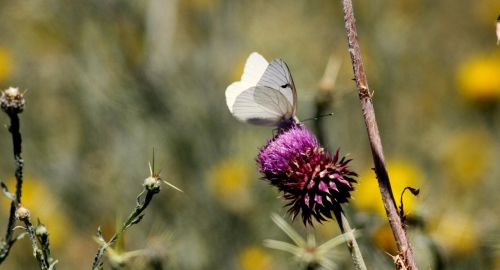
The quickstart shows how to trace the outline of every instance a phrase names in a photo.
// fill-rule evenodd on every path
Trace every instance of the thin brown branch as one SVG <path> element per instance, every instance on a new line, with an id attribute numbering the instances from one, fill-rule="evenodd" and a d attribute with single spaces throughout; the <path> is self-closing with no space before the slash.
<path id="1" fill-rule="evenodd" d="M 363 63 L 359 46 L 352 4 L 352 0 L 342 0 L 343 8 L 345 28 L 347 34 L 349 51 L 351 58 L 354 74 L 362 111 L 372 152 L 374 163 L 374 167 L 387 216 L 397 244 L 399 252 L 396 263 L 398 269 L 418 269 L 416 265 L 415 261 L 405 228 L 398 213 L 391 187 L 388 174 L 385 163 L 382 145 L 379 133 L 371 96 Z"/>

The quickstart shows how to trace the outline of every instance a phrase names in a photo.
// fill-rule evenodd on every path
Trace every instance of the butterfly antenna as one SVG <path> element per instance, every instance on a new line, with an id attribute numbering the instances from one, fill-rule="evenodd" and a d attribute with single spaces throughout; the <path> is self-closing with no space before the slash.
<path id="1" fill-rule="evenodd" d="M 312 120 L 317 120 L 324 117 L 332 116 L 335 114 L 333 113 L 329 113 L 327 114 L 321 115 L 311 118 L 309 118 L 307 119 L 301 121 L 304 122 Z"/>

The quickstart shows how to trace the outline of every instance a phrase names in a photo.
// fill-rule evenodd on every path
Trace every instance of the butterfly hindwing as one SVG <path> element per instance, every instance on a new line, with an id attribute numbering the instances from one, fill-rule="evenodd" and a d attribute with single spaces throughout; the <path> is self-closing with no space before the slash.
<path id="1" fill-rule="evenodd" d="M 269 65 L 268 61 L 261 55 L 253 51 L 249 56 L 246 61 L 244 68 L 243 74 L 240 81 L 256 85 L 257 85 L 258 81 L 260 80 L 267 69 Z"/>
<path id="2" fill-rule="evenodd" d="M 252 87 L 256 86 L 266 70 L 268 68 L 269 64 L 265 58 L 261 55 L 253 51 L 247 59 L 244 67 L 243 74 L 240 81 L 235 82 L 228 86 L 225 93 L 226 97 L 227 106 L 231 112 L 235 101 L 237 97 L 244 91 Z"/>
<path id="3" fill-rule="evenodd" d="M 281 92 L 271 88 L 260 86 L 255 86 L 241 93 L 236 99 L 232 109 L 233 115 L 239 120 L 253 124 L 274 126 L 279 124 L 285 115 L 292 110 L 291 105 L 286 98 Z"/>

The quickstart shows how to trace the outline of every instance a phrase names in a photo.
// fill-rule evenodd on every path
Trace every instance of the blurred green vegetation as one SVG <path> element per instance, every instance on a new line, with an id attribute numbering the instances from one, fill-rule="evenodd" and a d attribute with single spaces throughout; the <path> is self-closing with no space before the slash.
<path id="1" fill-rule="evenodd" d="M 272 129 L 238 123 L 226 109 L 224 93 L 226 87 L 241 76 L 244 61 L 250 52 L 257 51 L 269 59 L 280 57 L 287 61 L 298 89 L 298 118 L 313 118 L 319 83 L 330 55 L 342 62 L 333 93 L 332 111 L 335 115 L 321 120 L 329 150 L 339 148 L 354 159 L 352 166 L 361 174 L 353 208 L 347 206 L 352 225 L 361 231 L 361 247 L 370 269 L 387 269 L 392 267 L 391 259 L 384 251 L 395 253 L 391 233 L 387 230 L 385 217 L 379 214 L 380 197 L 371 166 L 371 155 L 352 77 L 339 1 L 245 1 L 217 0 L 81 1 L 0 1 L 0 82 L 3 88 L 14 85 L 26 90 L 27 108 L 21 116 L 25 170 L 24 200 L 34 216 L 47 224 L 59 269 L 84 269 L 90 267 L 97 245 L 92 238 L 100 225 L 107 237 L 111 236 L 117 221 L 123 219 L 134 206 L 144 178 L 148 176 L 148 162 L 154 147 L 162 177 L 184 190 L 182 194 L 166 187 L 154 200 L 141 223 L 126 233 L 122 246 L 124 250 L 146 249 L 148 255 L 131 261 L 130 269 L 141 269 L 159 263 L 170 269 L 297 269 L 287 254 L 264 248 L 263 239 L 287 239 L 270 219 L 271 212 L 286 213 L 276 191 L 258 178 L 254 160 L 258 150 L 273 134 Z M 495 23 L 500 7 L 498 0 L 381 1 L 354 1 L 360 41 L 390 172 L 395 186 L 415 185 L 422 190 L 418 199 L 405 198 L 413 245 L 420 269 L 500 269 L 500 199 L 498 195 L 500 172 L 500 47 L 496 46 Z M 23 240 L 16 245 L 1 269 L 37 269 L 28 240 Z M 0 143 L 4 150 L 0 165 L 2 179 L 11 179 L 14 171 L 9 132 L 5 128 Z M 335 224 L 330 222 L 306 230 L 297 220 L 294 225 L 299 231 L 315 233 L 320 242 L 339 234 Z M 2 233 L 7 224 L 8 200 L 3 197 L 0 215 Z M 352 264 L 346 251 L 337 263 L 340 269 L 349 269 Z M 9 119 L 4 115 L 0 121 L 7 127 Z M 394 193 L 399 202 L 400 189 Z"/>

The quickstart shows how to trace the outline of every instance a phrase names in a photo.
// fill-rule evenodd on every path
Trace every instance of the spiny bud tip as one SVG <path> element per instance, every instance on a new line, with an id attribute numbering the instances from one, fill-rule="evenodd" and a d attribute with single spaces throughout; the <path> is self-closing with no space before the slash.
<path id="1" fill-rule="evenodd" d="M 21 113 L 24 109 L 25 101 L 23 93 L 20 92 L 18 88 L 13 87 L 9 87 L 9 88 L 3 91 L 2 92 L 0 98 L 0 105 L 3 111 L 7 113 Z"/>
<path id="2" fill-rule="evenodd" d="M 144 184 L 143 185 L 146 189 L 147 190 L 154 193 L 158 193 L 160 190 L 161 179 L 158 177 L 154 176 L 150 176 L 144 180 Z"/>

